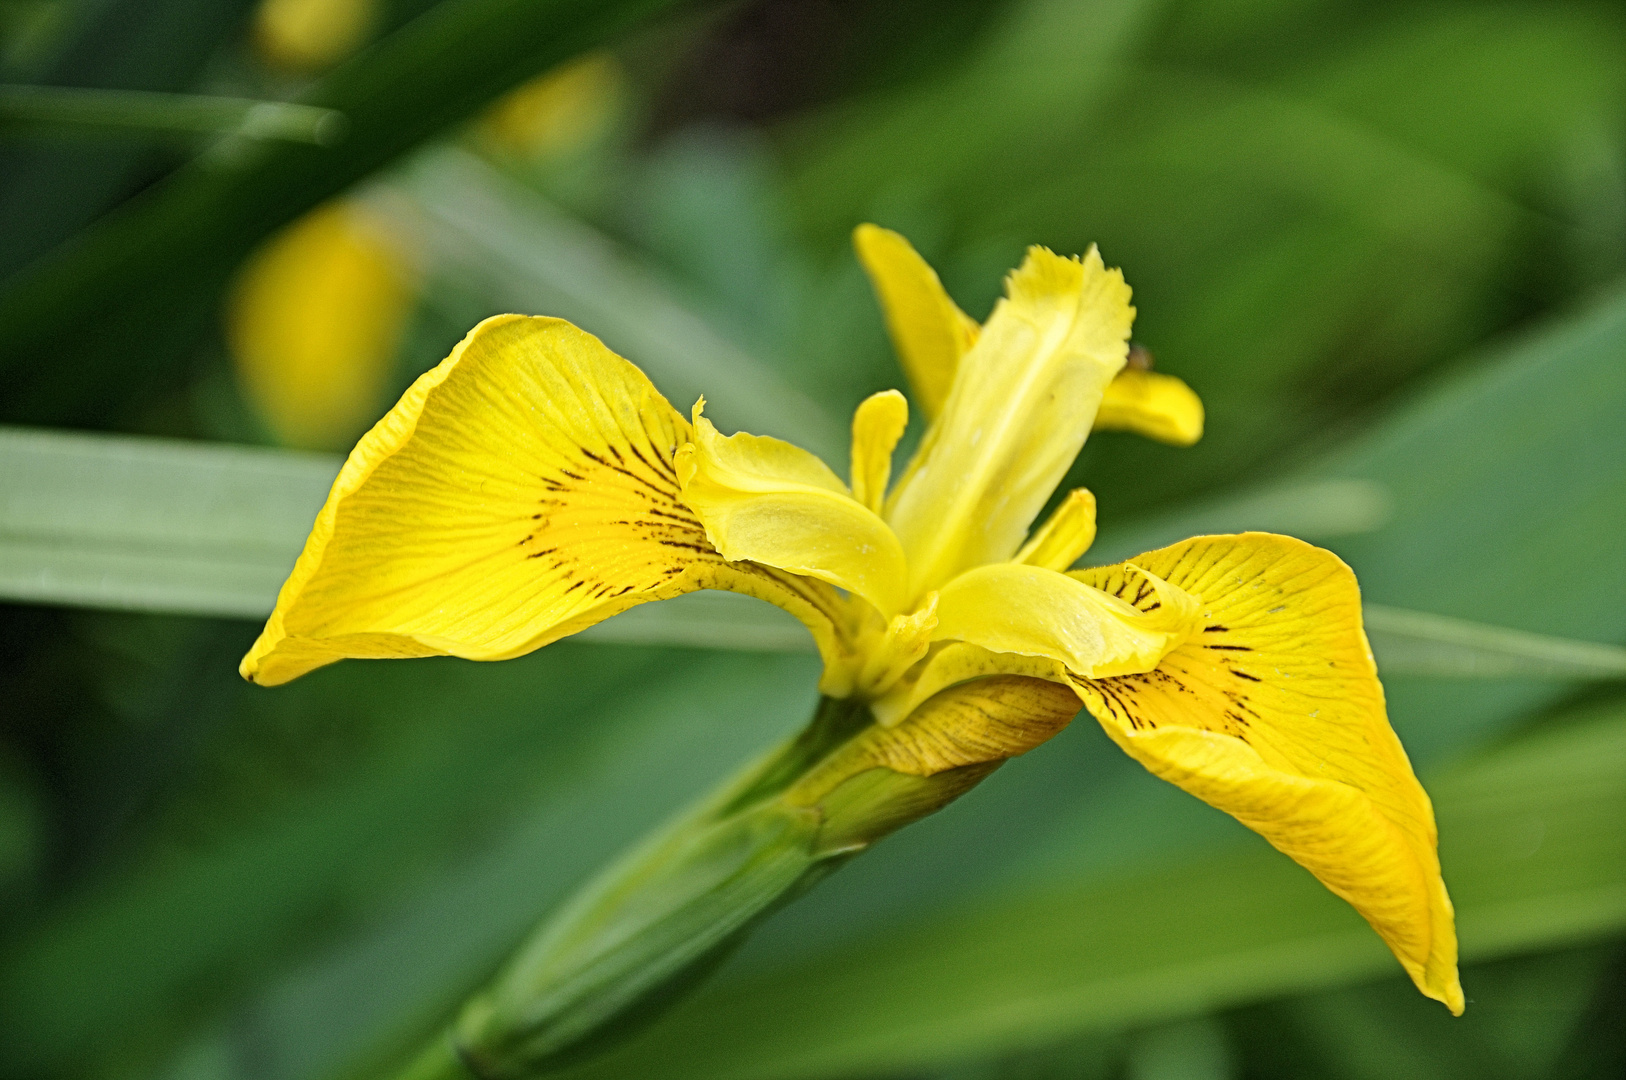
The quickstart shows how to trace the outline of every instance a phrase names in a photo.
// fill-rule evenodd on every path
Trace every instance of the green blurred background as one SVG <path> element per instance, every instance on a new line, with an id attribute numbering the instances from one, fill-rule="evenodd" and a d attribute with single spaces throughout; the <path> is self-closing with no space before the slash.
<path id="1" fill-rule="evenodd" d="M 343 114 L 320 138 L 268 138 L 237 123 L 187 121 L 184 102 L 124 96 L 45 122 L 0 96 L 0 424 L 340 452 L 480 317 L 509 309 L 570 317 L 643 366 L 681 408 L 703 389 L 722 423 L 803 441 L 842 465 L 844 417 L 866 394 L 902 382 L 847 237 L 864 220 L 909 235 L 967 311 L 982 318 L 1027 243 L 1074 253 L 1095 242 L 1136 289 L 1136 338 L 1205 399 L 1209 434 L 1189 451 L 1110 433 L 1092 439 L 1070 476 L 1100 497 L 1102 562 L 1199 529 L 1272 524 L 1330 546 L 1354 565 L 1370 602 L 1561 637 L 1626 644 L 1626 8 L 1582 2 L 1439 3 L 1302 0 L 771 0 L 730 4 L 549 0 L 380 0 L 325 36 L 327 55 L 280 54 L 253 0 L 2 0 L 0 83 L 302 102 Z M 63 596 L 0 607 L 0 1076 L 57 1080 L 365 1080 L 417 1043 L 568 888 L 650 826 L 797 726 L 812 705 L 817 661 L 809 654 L 582 640 L 504 664 L 346 662 L 274 692 L 247 686 L 234 668 L 259 626 L 223 604 Z M 1459 904 L 1469 1010 L 1459 1021 L 1417 996 L 1361 921 L 1237 824 L 1140 772 L 1086 720 L 779 913 L 700 995 L 582 1077 L 827 1078 L 1610 1078 L 1626 1075 L 1626 696 L 1616 683 L 1388 660 L 1380 650 L 1394 720 L 1439 808 L 1445 876 Z M 272 322 L 312 318 L 302 367 L 247 348 L 234 314 L 248 260 L 335 196 L 367 223 L 375 288 L 270 289 Z M 323 327 L 365 325 L 376 363 L 321 349 Z M 87 521 L 139 513 L 139 488 L 116 506 L 64 486 Z M 305 423 L 329 382 L 353 387 L 346 404 Z"/>

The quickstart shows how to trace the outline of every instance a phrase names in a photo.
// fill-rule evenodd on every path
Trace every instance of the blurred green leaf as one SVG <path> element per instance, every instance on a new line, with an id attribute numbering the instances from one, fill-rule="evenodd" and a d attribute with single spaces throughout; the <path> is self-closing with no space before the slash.
<path id="1" fill-rule="evenodd" d="M 0 85 L 0 133 L 12 127 L 55 129 L 97 128 L 153 132 L 234 134 L 246 138 L 281 140 L 331 146 L 343 136 L 344 116 L 334 110 L 283 102 L 124 90 Z"/>
<path id="2" fill-rule="evenodd" d="M 612 650 L 568 644 L 510 664 L 349 665 L 272 693 L 243 684 L 228 668 L 205 674 L 237 685 L 187 697 L 209 708 L 228 756 L 212 765 L 216 777 L 186 777 L 185 795 L 144 849 L 126 851 L 129 869 L 76 890 L 0 948 L 0 1076 L 55 1074 L 161 1053 L 183 1027 L 220 1013 L 247 979 L 283 968 L 317 943 L 351 933 L 407 970 L 380 977 L 370 965 L 328 973 L 353 1019 L 403 1003 L 449 1007 L 564 893 L 605 858 L 804 719 L 816 679 L 816 660 Z M 420 877 L 426 864 L 451 870 L 425 889 Z M 329 1047 L 317 1038 L 299 1051 L 319 1058 Z M 290 777 L 261 776 L 284 758 Z M 807 697 L 784 694 L 785 685 L 806 687 Z"/>
<path id="3" fill-rule="evenodd" d="M 595 229 L 548 205 L 543 199 L 466 152 L 446 148 L 420 158 L 388 186 L 380 204 L 430 252 L 440 271 L 484 286 L 485 294 L 504 309 L 546 313 L 572 320 L 642 367 L 667 397 L 682 409 L 702 394 L 719 423 L 785 438 L 829 457 L 845 452 L 846 429 L 821 402 L 815 401 L 775 370 L 720 335 L 674 296 L 672 287 Z"/>
<path id="4" fill-rule="evenodd" d="M 271 231 L 473 113 L 492 98 L 531 75 L 611 37 L 672 0 L 450 0 L 435 6 L 311 86 L 300 103 L 342 112 L 350 122 L 343 143 L 329 148 L 280 143 L 220 146 L 149 189 L 18 277 L 0 295 L 0 365 L 8 384 L 4 414 L 9 418 L 59 423 L 104 418 L 125 393 L 121 383 L 152 365 L 175 370 L 211 330 L 221 287 L 233 268 Z M 26 362 L 45 354 L 54 358 L 49 367 Z"/>
<path id="5" fill-rule="evenodd" d="M 1163 5 L 1145 0 L 1115 0 L 1086 4 L 1057 0 L 1023 0 L 1008 7 L 1001 22 L 956 71 L 936 73 L 917 84 L 857 102 L 844 102 L 803 121 L 786 138 L 795 169 L 793 185 L 804 226 L 845 243 L 848 231 L 906 188 L 914 189 L 902 199 L 927 205 L 894 207 L 904 213 L 927 211 L 944 190 L 969 182 L 1007 191 L 1013 179 L 1031 180 L 1024 172 L 1062 150 L 1054 136 L 1056 127 L 1086 124 L 1107 94 Z"/>
<path id="6" fill-rule="evenodd" d="M 1452 1018 L 1418 1000 L 1413 988 L 1393 978 L 1271 1003 L 1244 1011 L 1235 1027 L 1250 1037 L 1270 1031 L 1268 1040 L 1248 1038 L 1250 1076 L 1293 1078 L 1309 1075 L 1335 1080 L 1547 1080 L 1565 1078 L 1605 1080 L 1616 1072 L 1578 1069 L 1563 1059 L 1590 1034 L 1597 1050 L 1620 1056 L 1611 1033 L 1585 1031 L 1586 1014 L 1620 957 L 1620 946 L 1595 943 L 1540 955 L 1518 956 L 1470 966 L 1463 975 L 1471 997 L 1464 1017 Z"/>
<path id="7" fill-rule="evenodd" d="M 204 615 L 262 617 L 268 614 L 340 463 L 332 457 L 280 451 L 0 428 L 0 597 L 18 600 Z M 1585 680 L 1626 677 L 1626 649 L 1519 633 L 1400 609 L 1379 608 L 1367 616 L 1380 661 L 1399 672 L 1499 678 L 1522 675 Z M 811 641 L 798 623 L 784 613 L 748 598 L 718 593 L 704 593 L 630 611 L 586 632 L 585 640 L 732 649 L 757 652 L 811 651 Z M 1181 528 L 1181 535 L 1259 529 L 1320 539 L 1370 530 L 1385 512 L 1381 487 L 1351 480 L 1300 484 L 1214 505 L 1147 531 Z"/>
<path id="8" fill-rule="evenodd" d="M 1564 640 L 1498 628 L 1447 617 L 1375 605 L 1364 606 L 1366 628 L 1381 669 L 1391 673 L 1468 677 L 1509 677 L 1518 676 L 1577 679 L 1626 679 L 1626 647 Z"/>
<path id="9" fill-rule="evenodd" d="M 254 0 L 56 0 L 38 5 L 33 32 L 2 78 L 13 81 L 64 87 L 167 92 L 191 90 L 224 43 L 236 40 Z M 167 147 L 156 152 L 147 140 L 97 140 L 0 144 L 0 281 L 4 280 L 179 163 Z M 5 365 L 4 345 L 0 345 L 0 367 Z"/>
<path id="10" fill-rule="evenodd" d="M 162 440 L 112 437 L 0 428 L 0 591 L 7 599 L 196 614 L 262 617 L 290 569 L 341 463 L 330 456 Z"/>

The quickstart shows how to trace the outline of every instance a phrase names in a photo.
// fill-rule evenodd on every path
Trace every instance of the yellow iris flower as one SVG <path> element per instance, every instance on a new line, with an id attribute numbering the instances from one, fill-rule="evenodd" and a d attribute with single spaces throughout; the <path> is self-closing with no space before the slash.
<path id="1" fill-rule="evenodd" d="M 349 444 L 386 402 L 385 387 L 417 293 L 409 262 L 385 226 L 363 205 L 341 199 L 318 207 L 273 236 L 245 262 L 234 281 L 226 311 L 226 339 L 246 399 L 283 445 L 328 450 Z"/>
<path id="2" fill-rule="evenodd" d="M 317 72 L 333 66 L 360 48 L 369 37 L 380 16 L 380 0 L 261 0 L 253 16 L 253 39 L 257 54 L 269 66 L 291 72 L 306 73 Z"/>
<path id="3" fill-rule="evenodd" d="M 1353 905 L 1383 937 L 1422 992 L 1461 1012 L 1452 909 L 1440 874 L 1431 806 L 1387 720 L 1352 572 L 1336 556 L 1289 537 L 1255 533 L 1194 538 L 1114 566 L 1071 570 L 1095 537 L 1094 498 L 1074 490 L 1039 528 L 1029 530 L 1093 427 L 1110 425 L 1185 444 L 1201 434 L 1202 405 L 1180 381 L 1124 367 L 1133 312 L 1128 286 L 1094 251 L 1074 259 L 1033 247 L 982 326 L 956 308 L 929 267 L 898 234 L 864 225 L 855 240 L 929 429 L 891 490 L 891 455 L 907 424 L 907 402 L 896 390 L 868 398 L 854 415 L 849 483 L 808 452 L 775 438 L 717 432 L 698 404 L 685 419 L 636 367 L 566 321 L 508 315 L 483 321 L 360 442 L 342 471 L 263 633 L 241 664 L 245 678 L 274 685 L 344 657 L 459 656 L 490 661 L 524 654 L 636 605 L 699 589 L 728 589 L 777 603 L 808 626 L 824 659 L 823 693 L 868 704 L 877 724 L 860 751 L 882 768 L 925 777 L 1004 759 L 1045 741 L 1084 705 L 1117 744 L 1152 772 L 1245 822 Z"/>

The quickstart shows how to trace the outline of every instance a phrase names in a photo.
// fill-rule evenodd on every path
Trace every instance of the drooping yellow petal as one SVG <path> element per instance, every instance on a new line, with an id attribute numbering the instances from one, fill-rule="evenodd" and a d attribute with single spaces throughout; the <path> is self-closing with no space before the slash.
<path id="1" fill-rule="evenodd" d="M 1096 500 L 1091 492 L 1082 487 L 1070 492 L 1043 525 L 1037 529 L 1016 555 L 1014 561 L 1058 571 L 1066 571 L 1090 548 L 1096 535 Z"/>
<path id="2" fill-rule="evenodd" d="M 1383 694 L 1362 628 L 1358 587 L 1350 570 L 1336 556 L 1292 538 L 1256 533 L 1198 538 L 1138 557 L 1134 564 L 1202 597 L 1203 629 L 1148 673 L 1078 683 L 1080 695 L 1111 737 L 1152 772 L 1237 817 L 1305 867 L 1358 910 L 1384 938 L 1423 993 L 1461 1012 L 1452 908 L 1441 877 L 1431 805 L 1386 717 Z M 1084 582 L 1145 607 L 1151 602 L 1128 563 L 1073 574 Z"/>
<path id="3" fill-rule="evenodd" d="M 1067 259 L 1034 247 L 1007 283 L 1007 298 L 999 303 L 973 348 L 963 358 L 946 407 L 889 500 L 886 515 L 909 557 L 912 595 L 935 588 L 971 567 L 1007 560 L 1017 551 L 1034 519 L 1074 459 L 1087 436 L 1106 386 L 1124 364 L 1133 310 L 1120 272 L 1107 270 L 1093 247 L 1083 259 Z"/>
<path id="4" fill-rule="evenodd" d="M 753 566 L 731 566 L 708 544 L 703 527 L 679 496 L 673 454 L 690 429 L 639 370 L 578 329 L 558 319 L 497 316 L 478 325 L 444 362 L 422 377 L 357 446 L 340 474 L 264 631 L 240 666 L 245 677 L 264 684 L 279 684 L 341 657 L 385 658 L 449 654 L 484 661 L 520 655 L 638 604 L 701 588 L 726 588 L 774 600 L 808 623 L 827 656 L 837 653 L 834 605 L 804 584 Z"/>
<path id="5" fill-rule="evenodd" d="M 1149 671 L 1192 633 L 1197 624 L 1199 599 L 1149 574 L 1140 575 L 1140 586 L 1160 600 L 1159 608 L 1141 611 L 1123 599 L 1042 567 L 1008 563 L 979 567 L 952 580 L 939 592 L 936 640 L 962 640 L 994 652 L 1044 657 L 1057 661 L 1078 677 L 1095 678 Z"/>
<path id="6" fill-rule="evenodd" d="M 876 514 L 854 499 L 840 480 L 816 456 L 781 440 L 743 433 L 725 437 L 695 407 L 693 440 L 675 455 L 683 500 L 702 521 L 709 543 L 729 561 L 749 561 L 822 580 L 866 598 L 888 620 L 902 610 L 907 575 L 902 549 L 888 526 Z"/>
<path id="7" fill-rule="evenodd" d="M 890 478 L 892 454 L 907 425 L 908 408 L 906 399 L 897 390 L 888 390 L 869 396 L 855 412 L 852 425 L 851 460 L 853 498 L 876 514 L 880 513 Z"/>
<path id="8" fill-rule="evenodd" d="M 314 449 L 333 449 L 350 443 L 377 414 L 396 350 L 414 301 L 414 288 L 402 254 L 362 207 L 340 200 L 317 209 L 276 235 L 241 268 L 227 308 L 226 335 L 241 385 L 250 403 L 283 444 Z"/>
<path id="9" fill-rule="evenodd" d="M 1190 446 L 1202 437 L 1205 415 L 1202 401 L 1183 381 L 1173 376 L 1147 370 L 1125 369 L 1109 384 L 1094 422 L 1094 430 L 1119 430 L 1132 432 L 1177 446 Z"/>
<path id="10" fill-rule="evenodd" d="M 978 338 L 979 325 L 960 310 L 941 285 L 938 275 L 899 233 L 870 224 L 862 224 L 854 232 L 854 246 L 876 292 L 894 346 L 917 402 L 927 420 L 936 419 L 948 397 L 960 359 Z"/>

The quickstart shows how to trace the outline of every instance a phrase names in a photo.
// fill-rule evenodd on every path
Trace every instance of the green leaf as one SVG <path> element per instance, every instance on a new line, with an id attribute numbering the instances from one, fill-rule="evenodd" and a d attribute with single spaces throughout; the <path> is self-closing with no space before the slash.
<path id="1" fill-rule="evenodd" d="M 359 945 L 354 961 L 322 970 L 323 985 L 349 1003 L 338 1010 L 370 1032 L 362 1017 L 417 1017 L 453 1006 L 583 877 L 745 760 L 795 731 L 815 696 L 816 660 L 588 648 L 567 643 L 503 665 L 447 661 L 342 665 L 272 692 L 243 683 L 227 665 L 202 673 L 183 703 L 204 713 L 217 759 L 198 762 L 162 826 L 126 849 L 129 866 L 67 892 L 33 924 L 12 926 L 0 962 L 0 1075 L 61 1075 L 121 1057 L 151 1057 L 189 1026 L 205 1022 L 231 1003 L 246 983 L 282 969 L 320 943 Z M 302 1036 L 291 1061 L 330 1060 L 332 1034 Z M 303 994 L 274 1006 L 294 1013 L 323 1000 Z M 426 866 L 444 870 L 425 882 Z"/>
<path id="2" fill-rule="evenodd" d="M 1527 677 L 1584 680 L 1626 680 L 1626 648 L 1525 633 L 1448 617 L 1375 605 L 1364 606 L 1365 626 L 1382 671 L 1391 673 L 1462 677 Z"/>
<path id="3" fill-rule="evenodd" d="M 180 364 L 210 331 L 220 289 L 231 271 L 270 232 L 472 114 L 492 98 L 532 75 L 612 37 L 672 0 L 458 0 L 437 5 L 326 76 L 302 96 L 301 104 L 341 112 L 349 122 L 345 139 L 334 147 L 270 143 L 219 147 L 142 193 L 10 282 L 0 297 L 0 337 L 6 344 L 2 370 L 10 384 L 8 419 L 56 422 L 104 417 L 120 404 L 124 380 Z M 51 365 L 23 364 L 25 357 L 53 356 Z"/>
<path id="4" fill-rule="evenodd" d="M 35 86 L 0 86 L 0 132 L 10 125 L 26 127 L 129 130 L 162 133 L 217 133 L 255 139 L 280 140 L 318 145 L 333 145 L 343 136 L 344 118 L 338 111 L 293 103 L 142 91 Z"/>
<path id="5" fill-rule="evenodd" d="M 465 287 L 477 288 L 504 310 L 543 312 L 575 321 L 640 366 L 677 407 L 684 410 L 702 394 L 720 424 L 787 439 L 833 460 L 846 451 L 846 429 L 823 404 L 811 398 L 772 367 L 732 343 L 676 298 L 671 285 L 596 229 L 549 205 L 544 199 L 467 152 L 446 148 L 424 155 L 390 183 L 380 205 L 432 255 L 440 273 L 456 276 Z"/>
<path id="6" fill-rule="evenodd" d="M 127 438 L 0 428 L 0 595 L 12 600 L 194 614 L 263 618 L 292 565 L 341 462 L 330 456 L 153 439 Z"/>
<path id="7" fill-rule="evenodd" d="M 7 34 L 5 63 L 8 78 L 54 86 L 177 92 L 194 88 L 224 47 L 238 40 L 254 0 L 99 0 L 95 3 L 36 3 L 32 29 L 21 42 Z M 11 144 L 4 147 L 6 183 L 0 189 L 0 278 L 6 279 L 152 182 L 155 160 L 150 141 L 129 138 Z M 13 3 L 0 7 L 0 20 L 21 14 L 25 5 Z M 167 153 L 159 159 L 162 167 L 174 167 Z M 9 50 L 21 45 L 21 54 Z"/>
<path id="8" fill-rule="evenodd" d="M 263 617 L 268 614 L 340 463 L 330 456 L 157 440 L 0 429 L 0 597 L 16 600 L 200 615 Z M 1368 610 L 1368 627 L 1383 667 L 1400 673 L 1497 678 L 1528 676 L 1579 680 L 1626 678 L 1626 649 L 1545 637 L 1387 607 Z M 799 623 L 774 607 L 727 593 L 703 593 L 634 609 L 584 633 L 584 640 L 641 645 L 670 645 L 763 652 L 811 652 L 811 641 Z M 1349 480 L 1293 484 L 1203 508 L 1176 520 L 1186 534 L 1264 529 L 1319 539 L 1372 529 L 1385 513 L 1384 489 L 1369 482 Z M 1166 523 L 1141 530 L 1140 536 L 1158 535 L 1171 527 Z"/>

